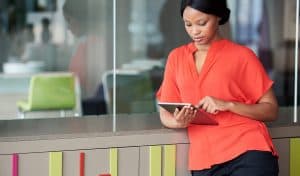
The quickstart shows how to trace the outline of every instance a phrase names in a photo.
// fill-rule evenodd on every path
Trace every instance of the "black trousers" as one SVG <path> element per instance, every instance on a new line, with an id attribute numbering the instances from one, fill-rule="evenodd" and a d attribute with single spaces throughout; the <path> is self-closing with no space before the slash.
<path id="1" fill-rule="evenodd" d="M 278 161 L 277 157 L 274 157 L 271 152 L 259 151 L 249 151 L 230 161 L 220 164 L 214 165 L 212 168 L 198 171 L 191 171 L 192 176 L 278 176 L 279 170 Z"/>

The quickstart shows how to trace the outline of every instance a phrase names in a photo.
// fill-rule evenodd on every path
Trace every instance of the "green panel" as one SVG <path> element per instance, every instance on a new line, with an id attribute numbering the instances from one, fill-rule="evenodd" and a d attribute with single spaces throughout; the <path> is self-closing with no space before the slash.
<path id="1" fill-rule="evenodd" d="M 62 152 L 50 152 L 49 155 L 49 176 L 62 176 Z"/>
<path id="2" fill-rule="evenodd" d="M 176 176 L 176 145 L 165 145 L 164 148 L 164 162 L 163 166 L 164 166 L 163 170 L 164 176 Z"/>
<path id="3" fill-rule="evenodd" d="M 111 176 L 118 176 L 118 149 L 116 148 L 111 148 L 110 151 L 110 172 Z"/>
<path id="4" fill-rule="evenodd" d="M 149 158 L 150 160 L 149 173 L 150 171 L 149 176 L 161 176 L 161 169 L 162 171 L 161 166 L 162 162 L 161 153 L 161 146 L 150 146 L 150 153 L 149 151 L 150 156 Z"/>
<path id="5" fill-rule="evenodd" d="M 300 176 L 300 145 L 300 138 L 294 138 L 290 139 L 290 176 Z"/>

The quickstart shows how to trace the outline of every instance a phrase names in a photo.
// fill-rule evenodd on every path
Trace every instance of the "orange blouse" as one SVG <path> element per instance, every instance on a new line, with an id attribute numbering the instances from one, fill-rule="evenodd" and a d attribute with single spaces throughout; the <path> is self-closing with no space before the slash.
<path id="1" fill-rule="evenodd" d="M 166 66 L 162 84 L 157 94 L 158 101 L 177 102 L 188 102 L 196 105 L 204 96 L 212 96 L 223 100 L 239 102 L 250 104 L 255 104 L 267 90 L 271 88 L 274 81 L 270 80 L 258 58 L 250 49 L 227 40 L 220 40 L 212 43 L 207 53 L 207 57 L 200 73 L 197 72 L 193 54 L 198 50 L 193 43 L 188 44 L 175 49 L 169 55 Z M 263 122 L 254 120 L 231 112 L 220 112 L 216 115 L 210 115 L 218 121 L 219 125 L 215 126 L 205 125 L 195 125 L 191 124 L 188 128 L 188 133 L 190 142 L 189 157 L 189 170 L 200 170 L 209 168 L 213 165 L 223 163 L 232 159 L 249 150 L 271 151 L 276 157 L 277 155 L 267 128 Z"/>

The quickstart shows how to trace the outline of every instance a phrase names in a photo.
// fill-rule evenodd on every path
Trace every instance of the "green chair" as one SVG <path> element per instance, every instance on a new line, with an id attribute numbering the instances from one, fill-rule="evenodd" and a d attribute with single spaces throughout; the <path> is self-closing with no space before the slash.
<path id="1" fill-rule="evenodd" d="M 50 111 L 59 111 L 61 116 L 65 116 L 67 110 L 71 110 L 75 112 L 76 106 L 76 78 L 73 74 L 69 73 L 48 73 L 43 74 L 33 75 L 30 81 L 28 100 L 25 101 L 23 100 L 17 102 L 17 106 L 21 116 L 21 118 L 25 118 L 25 114 L 28 112 L 45 111 L 43 112 Z M 45 113 L 42 115 L 47 116 Z M 76 113 L 73 114 L 76 116 Z"/>

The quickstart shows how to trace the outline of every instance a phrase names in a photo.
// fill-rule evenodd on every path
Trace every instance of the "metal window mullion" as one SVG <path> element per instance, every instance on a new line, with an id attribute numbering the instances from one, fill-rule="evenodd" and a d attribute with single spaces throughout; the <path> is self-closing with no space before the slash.
<path id="1" fill-rule="evenodd" d="M 113 132 L 116 132 L 116 0 L 113 0 L 113 101 Z"/>
<path id="2" fill-rule="evenodd" d="M 296 27 L 295 36 L 295 62 L 294 81 L 294 115 L 293 122 L 296 123 L 297 123 L 297 110 L 298 92 L 298 50 L 299 32 L 299 0 L 296 0 L 296 24 L 295 29 Z"/>

